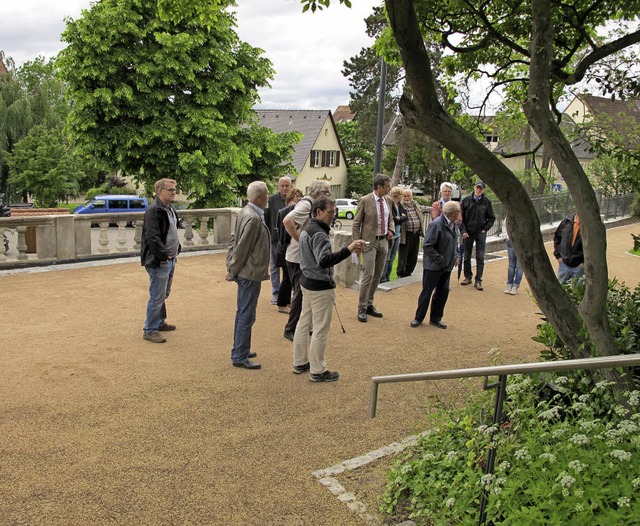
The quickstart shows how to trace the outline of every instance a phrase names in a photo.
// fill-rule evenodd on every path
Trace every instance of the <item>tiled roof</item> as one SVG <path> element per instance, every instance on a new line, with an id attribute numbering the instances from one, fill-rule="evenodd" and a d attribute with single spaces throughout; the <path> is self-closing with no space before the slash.
<path id="1" fill-rule="evenodd" d="M 350 107 L 347 105 L 341 105 L 336 108 L 333 114 L 333 118 L 336 123 L 344 121 L 351 121 L 356 117 L 356 113 L 351 111 Z"/>
<path id="2" fill-rule="evenodd" d="M 326 118 L 331 116 L 330 110 L 255 110 L 258 117 L 262 125 L 277 133 L 296 131 L 304 134 L 301 140 L 295 147 L 292 163 L 297 171 L 301 172 L 310 154 L 312 148 L 325 122 Z"/>
<path id="3" fill-rule="evenodd" d="M 596 118 L 599 116 L 604 115 L 608 117 L 611 124 L 617 132 L 626 137 L 628 141 L 628 147 L 634 149 L 640 146 L 640 142 L 637 134 L 640 127 L 640 99 L 616 100 L 585 94 L 578 97 Z M 631 124 L 632 130 L 628 129 Z M 621 114 L 626 117 L 621 118 Z"/>

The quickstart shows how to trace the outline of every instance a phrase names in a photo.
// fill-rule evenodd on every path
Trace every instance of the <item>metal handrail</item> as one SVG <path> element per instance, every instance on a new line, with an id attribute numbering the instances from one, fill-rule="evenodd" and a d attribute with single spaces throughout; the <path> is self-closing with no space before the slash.
<path id="1" fill-rule="evenodd" d="M 485 377 L 483 390 L 496 389 L 496 397 L 494 407 L 493 425 L 497 425 L 501 422 L 503 405 L 506 397 L 506 387 L 508 375 L 513 374 L 529 374 L 541 372 L 554 372 L 581 369 L 593 369 L 627 367 L 640 365 L 640 354 L 599 357 L 549 362 L 537 362 L 521 364 L 483 367 L 464 369 L 372 377 L 372 394 L 370 406 L 370 417 L 374 418 L 376 414 L 378 391 L 378 385 L 382 383 L 393 383 L 475 377 Z M 486 486 L 482 492 L 479 510 L 478 525 L 485 525 L 487 516 L 486 509 L 489 493 Z M 496 446 L 492 444 L 489 448 L 485 470 L 485 474 L 493 474 L 496 455 Z M 488 378 L 496 375 L 499 381 L 489 384 Z"/>
<path id="2" fill-rule="evenodd" d="M 624 355 L 578 359 L 550 362 L 536 362 L 520 364 L 480 367 L 463 369 L 381 376 L 372 377 L 372 393 L 370 405 L 370 417 L 375 418 L 377 410 L 378 384 L 393 383 L 474 377 L 500 376 L 514 374 L 529 374 L 541 372 L 566 371 L 577 369 L 592 369 L 640 366 L 640 354 L 635 355 Z"/>

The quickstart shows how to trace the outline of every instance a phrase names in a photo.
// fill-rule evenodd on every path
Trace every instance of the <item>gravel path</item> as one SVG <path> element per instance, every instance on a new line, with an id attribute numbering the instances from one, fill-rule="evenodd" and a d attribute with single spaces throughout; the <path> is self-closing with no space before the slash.
<path id="1" fill-rule="evenodd" d="M 493 260 L 485 266 L 484 292 L 453 284 L 445 316 L 447 331 L 428 326 L 409 329 L 420 289 L 418 284 L 378 294 L 376 305 L 385 315 L 364 324 L 356 322 L 357 291 L 338 289 L 337 304 L 347 334 L 334 317 L 327 354 L 328 366 L 342 375 L 334 384 L 312 384 L 306 375 L 291 374 L 291 344 L 281 336 L 286 317 L 269 304 L 269 284 L 264 283 L 254 333 L 254 348 L 264 369 L 251 372 L 231 367 L 230 354 L 236 287 L 224 281 L 224 255 L 212 254 L 179 259 L 172 295 L 168 302 L 170 321 L 179 327 L 162 346 L 143 341 L 141 332 L 148 284 L 146 272 L 135 262 L 99 267 L 0 276 L 2 335 L 0 353 L 0 524 L 59 525 L 359 525 L 362 521 L 321 487 L 311 473 L 423 430 L 431 397 L 456 386 L 451 383 L 386 385 L 381 387 L 378 418 L 368 419 L 370 376 L 490 364 L 489 349 L 500 348 L 503 363 L 536 360 L 540 347 L 531 340 L 540 317 L 524 283 L 517 297 L 503 294 L 507 260 Z M 640 259 L 623 253 L 632 246 L 630 234 L 639 232 L 637 224 L 609 230 L 610 273 L 635 286 L 640 276 Z"/>

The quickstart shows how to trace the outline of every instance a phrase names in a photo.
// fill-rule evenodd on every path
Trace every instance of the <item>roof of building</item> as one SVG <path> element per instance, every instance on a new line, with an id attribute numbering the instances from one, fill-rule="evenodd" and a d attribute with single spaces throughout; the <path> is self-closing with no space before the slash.
<path id="1" fill-rule="evenodd" d="M 319 135 L 326 120 L 329 116 L 337 138 L 338 136 L 334 121 L 329 110 L 274 110 L 263 109 L 255 111 L 262 125 L 269 128 L 275 133 L 279 133 L 295 131 L 300 132 L 303 136 L 299 143 L 296 144 L 293 155 L 292 164 L 297 171 L 301 172 Z"/>
<path id="2" fill-rule="evenodd" d="M 339 105 L 333 113 L 333 118 L 336 123 L 344 121 L 351 121 L 355 119 L 356 113 L 352 111 L 348 105 Z"/>
<path id="3" fill-rule="evenodd" d="M 628 140 L 628 147 L 634 149 L 640 146 L 640 141 L 638 137 L 638 131 L 640 128 L 640 99 L 631 98 L 624 100 L 599 97 L 588 94 L 578 95 L 578 97 L 595 117 L 602 116 L 606 116 L 614 130 L 618 132 Z M 628 118 L 620 118 L 621 114 Z"/>

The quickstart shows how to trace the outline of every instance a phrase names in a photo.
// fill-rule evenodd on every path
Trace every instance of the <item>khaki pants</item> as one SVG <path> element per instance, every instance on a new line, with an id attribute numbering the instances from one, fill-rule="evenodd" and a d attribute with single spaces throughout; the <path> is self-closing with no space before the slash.
<path id="1" fill-rule="evenodd" d="M 321 374 L 327 370 L 324 354 L 331 322 L 336 293 L 334 289 L 319 291 L 313 291 L 302 287 L 302 311 L 297 325 L 293 343 L 294 355 L 294 366 L 300 366 L 310 362 L 310 374 Z M 307 353 L 307 345 L 309 338 L 309 333 L 313 329 L 309 351 Z"/>
<path id="2" fill-rule="evenodd" d="M 373 303 L 374 296 L 380 281 L 381 276 L 385 266 L 388 252 L 388 241 L 385 237 L 381 239 L 377 239 L 372 242 L 370 250 L 362 253 L 363 274 L 361 278 L 359 296 L 359 308 L 366 308 Z"/>

